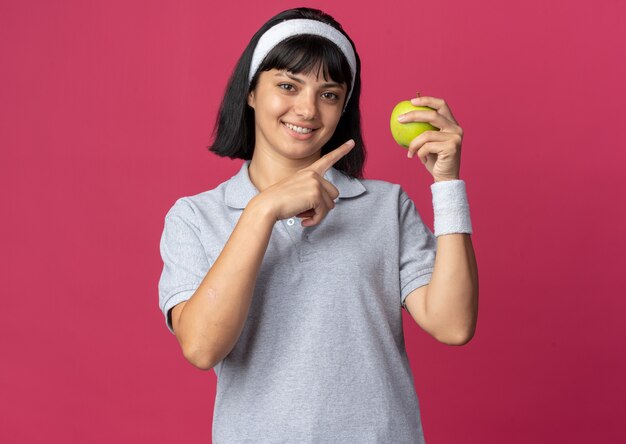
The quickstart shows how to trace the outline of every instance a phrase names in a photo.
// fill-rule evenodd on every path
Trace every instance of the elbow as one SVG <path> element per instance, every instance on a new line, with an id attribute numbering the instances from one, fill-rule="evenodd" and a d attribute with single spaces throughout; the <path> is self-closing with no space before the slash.
<path id="1" fill-rule="evenodd" d="M 477 324 L 477 309 L 471 316 L 470 318 L 465 320 L 454 328 L 450 328 L 443 330 L 443 332 L 437 339 L 444 344 L 454 346 L 460 346 L 468 344 L 472 340 L 475 335 Z"/>
<path id="2" fill-rule="evenodd" d="M 446 345 L 455 346 L 460 346 L 465 345 L 471 341 L 473 337 L 475 332 L 475 327 L 460 331 L 448 331 L 435 337 L 440 342 Z"/>
<path id="3" fill-rule="evenodd" d="M 215 364 L 215 362 L 208 353 L 194 349 L 183 349 L 183 355 L 187 361 L 195 367 L 203 371 L 207 371 L 213 368 Z"/>
<path id="4" fill-rule="evenodd" d="M 184 357 L 188 362 L 198 369 L 207 371 L 213 368 L 215 362 L 212 358 L 212 354 L 205 348 L 201 347 L 197 343 L 182 335 L 182 333 L 178 333 L 176 336 L 181 350 Z"/>
<path id="5" fill-rule="evenodd" d="M 470 330 L 472 331 L 460 333 L 443 338 L 438 340 L 446 345 L 455 346 L 461 346 L 465 345 L 471 341 L 474 336 L 474 329 Z"/>
<path id="6" fill-rule="evenodd" d="M 455 340 L 448 343 L 447 345 L 454 346 L 461 346 L 465 345 L 470 342 L 473 337 L 473 335 L 464 335 L 466 336 L 461 336 L 459 337 Z"/>
<path id="7" fill-rule="evenodd" d="M 188 362 L 198 369 L 206 371 L 210 370 L 225 358 L 232 348 L 232 346 L 227 349 L 228 351 L 221 346 L 222 344 L 216 344 L 212 342 L 202 343 L 194 339 L 187 338 L 185 339 L 180 339 L 180 345 L 183 355 Z"/>

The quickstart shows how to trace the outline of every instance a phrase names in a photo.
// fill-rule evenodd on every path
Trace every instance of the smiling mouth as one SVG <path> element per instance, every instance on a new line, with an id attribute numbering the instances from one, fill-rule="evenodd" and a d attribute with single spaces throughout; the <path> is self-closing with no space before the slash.
<path id="1" fill-rule="evenodd" d="M 316 128 L 305 128 L 294 125 L 286 122 L 282 122 L 286 127 L 300 134 L 309 134 L 316 130 L 318 129 Z"/>

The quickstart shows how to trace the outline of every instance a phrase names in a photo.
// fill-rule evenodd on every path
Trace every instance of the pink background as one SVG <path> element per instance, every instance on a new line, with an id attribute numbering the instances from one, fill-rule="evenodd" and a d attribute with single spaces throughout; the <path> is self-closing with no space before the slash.
<path id="1" fill-rule="evenodd" d="M 397 0 L 393 2 L 315 1 L 305 5 L 324 9 L 340 21 L 356 43 L 363 65 L 362 113 L 368 156 L 365 176 L 400 183 L 412 197 L 426 223 L 432 228 L 431 178 L 417 157 L 409 160 L 391 138 L 387 125 L 392 105 L 416 93 L 445 98 L 465 132 L 460 176 L 467 184 L 480 277 L 480 313 L 475 339 L 463 347 L 445 346 L 426 334 L 404 313 L 405 335 L 428 443 L 626 443 L 623 421 L 626 392 L 624 257 L 625 243 L 624 176 L 625 8 L 622 1 L 441 1 L 423 2 Z M 162 266 L 158 248 L 165 213 L 177 198 L 211 189 L 237 172 L 242 163 L 208 153 L 213 121 L 230 72 L 253 33 L 273 14 L 304 2 L 226 2 L 215 8 L 210 1 L 74 1 L 3 1 L 0 5 L 0 106 L 2 230 L 2 364 L 0 368 L 0 441 L 21 443 L 210 442 L 215 382 L 214 371 L 202 372 L 185 361 L 158 308 L 157 284 Z"/>

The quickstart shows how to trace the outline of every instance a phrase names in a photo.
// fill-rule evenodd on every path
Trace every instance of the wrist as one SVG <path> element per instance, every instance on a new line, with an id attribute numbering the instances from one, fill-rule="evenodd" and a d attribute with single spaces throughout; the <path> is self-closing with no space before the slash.
<path id="1" fill-rule="evenodd" d="M 457 180 L 461 180 L 457 177 L 445 178 L 440 178 L 434 177 L 434 181 L 435 183 L 439 182 L 450 181 Z"/>
<path id="2" fill-rule="evenodd" d="M 461 233 L 473 234 L 471 222 L 465 182 L 459 179 L 438 180 L 431 185 L 431 189 L 433 198 L 434 220 L 434 233 L 436 237 L 444 234 Z"/>
<path id="3" fill-rule="evenodd" d="M 266 222 L 273 225 L 278 220 L 270 207 L 264 202 L 262 198 L 257 195 L 250 200 L 248 204 L 244 210 L 244 212 L 248 213 L 253 214 L 255 219 L 264 222 Z"/>

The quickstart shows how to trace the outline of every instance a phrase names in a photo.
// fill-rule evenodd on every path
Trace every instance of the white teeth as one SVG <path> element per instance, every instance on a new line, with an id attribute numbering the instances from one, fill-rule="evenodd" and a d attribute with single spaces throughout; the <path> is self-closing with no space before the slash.
<path id="1" fill-rule="evenodd" d="M 286 126 L 291 129 L 297 132 L 302 134 L 306 134 L 312 132 L 313 130 L 314 129 L 304 128 L 292 125 L 288 123 L 285 123 Z"/>

